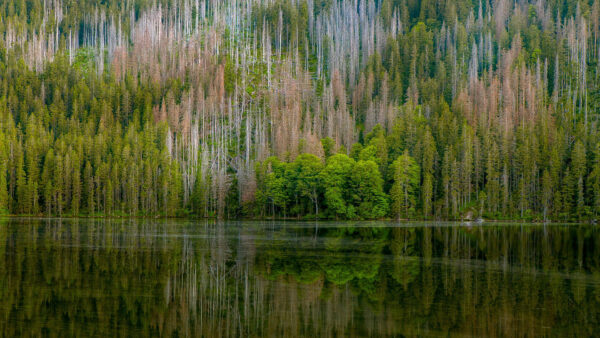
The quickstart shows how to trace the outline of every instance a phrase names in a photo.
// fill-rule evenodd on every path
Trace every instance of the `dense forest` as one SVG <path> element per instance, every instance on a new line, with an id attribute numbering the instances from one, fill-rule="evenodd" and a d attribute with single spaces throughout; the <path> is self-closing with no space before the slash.
<path id="1" fill-rule="evenodd" d="M 0 2 L 0 214 L 75 216 L 166 216 L 351 219 L 458 219 L 473 217 L 570 221 L 595 219 L 600 212 L 600 140 L 597 111 L 600 105 L 600 0 L 228 0 L 16 0 Z"/>

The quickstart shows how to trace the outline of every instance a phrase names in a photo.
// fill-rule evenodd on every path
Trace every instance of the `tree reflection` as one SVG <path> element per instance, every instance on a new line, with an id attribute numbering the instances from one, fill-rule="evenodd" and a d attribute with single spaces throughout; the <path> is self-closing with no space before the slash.
<path id="1" fill-rule="evenodd" d="M 0 331 L 3 336 L 56 335 L 61 331 L 74 336 L 119 336 L 154 335 L 177 336 L 361 336 L 399 335 L 416 336 L 433 334 L 489 336 L 522 335 L 598 335 L 600 306 L 599 233 L 594 226 L 558 226 L 504 225 L 477 227 L 423 224 L 400 226 L 383 223 L 320 223 L 317 229 L 314 224 L 292 223 L 229 222 L 225 223 L 134 220 L 43 220 L 1 219 L 0 224 Z"/>

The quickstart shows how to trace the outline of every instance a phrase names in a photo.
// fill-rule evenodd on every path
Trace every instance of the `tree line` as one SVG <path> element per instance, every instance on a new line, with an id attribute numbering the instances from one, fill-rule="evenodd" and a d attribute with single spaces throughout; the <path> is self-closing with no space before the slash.
<path id="1" fill-rule="evenodd" d="M 140 215 L 157 214 L 174 216 L 181 207 L 182 186 L 180 168 L 169 155 L 165 145 L 166 125 L 149 123 L 151 111 L 147 110 L 152 99 L 152 88 L 132 88 L 126 85 L 119 85 L 109 78 L 97 78 L 82 70 L 81 64 L 69 65 L 65 56 L 48 65 L 44 73 L 38 75 L 14 62 L 2 65 L 5 76 L 0 85 L 0 114 L 2 121 L 0 132 L 0 211 L 11 214 L 69 216 L 88 215 Z"/>
<path id="2" fill-rule="evenodd" d="M 440 119 L 433 119 L 438 123 L 428 124 L 420 107 L 406 106 L 404 118 L 397 121 L 389 134 L 378 125 L 348 151 L 343 147 L 336 148 L 332 138 L 322 139 L 323 157 L 303 153 L 293 160 L 273 157 L 256 164 L 257 186 L 256 199 L 246 211 L 262 217 L 313 217 L 329 219 L 371 219 L 390 218 L 413 219 L 458 219 L 482 217 L 494 219 L 516 219 L 569 221 L 592 219 L 600 212 L 600 202 L 597 190 L 600 186 L 600 146 L 588 151 L 582 141 L 576 140 L 570 149 L 563 149 L 540 128 L 518 130 L 514 140 L 501 140 L 491 133 L 476 133 L 464 121 L 460 124 L 453 120 L 453 133 L 448 133 L 446 122 Z M 442 149 L 442 137 L 450 142 Z M 447 105 L 442 110 L 450 114 Z"/>

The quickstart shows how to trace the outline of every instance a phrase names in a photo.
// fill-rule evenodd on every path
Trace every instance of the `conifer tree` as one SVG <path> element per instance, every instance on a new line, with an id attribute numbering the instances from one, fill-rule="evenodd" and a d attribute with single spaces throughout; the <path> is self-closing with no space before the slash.
<path id="1" fill-rule="evenodd" d="M 399 218 L 412 216 L 416 210 L 418 194 L 417 196 L 420 180 L 420 168 L 413 158 L 409 156 L 407 151 L 393 162 L 392 168 L 394 171 L 394 183 L 391 189 L 390 194 L 392 201 L 392 212 Z"/>
<path id="2" fill-rule="evenodd" d="M 429 129 L 427 129 L 424 136 L 423 141 L 422 175 L 423 179 L 421 190 L 422 198 L 422 205 L 423 215 L 426 217 L 430 216 L 432 208 L 434 173 L 434 164 L 436 153 L 435 142 Z"/>
<path id="3" fill-rule="evenodd" d="M 86 207 L 89 214 L 95 214 L 95 198 L 94 181 L 92 167 L 90 162 L 86 161 L 84 172 L 84 181 L 86 201 Z"/>

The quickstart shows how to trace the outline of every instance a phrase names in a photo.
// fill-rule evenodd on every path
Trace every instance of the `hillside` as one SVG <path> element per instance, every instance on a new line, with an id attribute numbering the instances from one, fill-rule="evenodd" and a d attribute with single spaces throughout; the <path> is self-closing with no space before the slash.
<path id="1" fill-rule="evenodd" d="M 18 0 L 0 2 L 0 214 L 80 216 L 167 216 L 352 219 L 410 218 L 415 219 L 459 219 L 468 214 L 474 217 L 568 221 L 595 219 L 600 211 L 600 136 L 598 132 L 600 27 L 600 1 L 581 1 L 349 0 L 127 0 Z"/>

